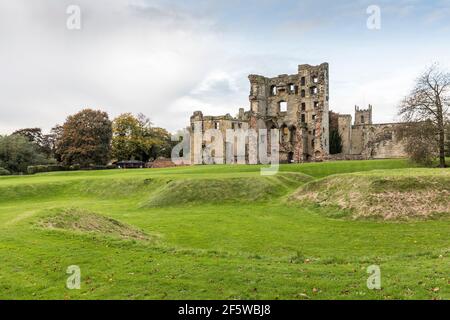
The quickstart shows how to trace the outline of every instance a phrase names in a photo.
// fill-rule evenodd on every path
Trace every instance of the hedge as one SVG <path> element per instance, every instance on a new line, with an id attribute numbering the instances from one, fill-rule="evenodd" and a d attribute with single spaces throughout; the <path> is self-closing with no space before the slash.
<path id="1" fill-rule="evenodd" d="M 9 170 L 8 172 L 8 170 L 1 167 L 0 168 L 0 176 L 10 175 L 11 174 Z"/>
<path id="2" fill-rule="evenodd" d="M 28 166 L 27 169 L 28 174 L 32 174 L 49 172 L 64 171 L 68 170 L 67 169 L 67 168 L 61 165 L 37 165 L 35 166 Z"/>
<path id="3" fill-rule="evenodd" d="M 91 165 L 87 167 L 84 168 L 77 164 L 73 164 L 75 165 L 66 166 L 60 165 L 43 165 L 29 166 L 27 169 L 28 174 L 32 174 L 49 172 L 64 171 L 90 170 L 100 170 L 115 169 L 118 167 L 115 165 Z"/>
<path id="4" fill-rule="evenodd" d="M 91 165 L 87 168 L 84 169 L 89 170 L 102 170 L 117 169 L 117 166 L 115 165 Z"/>

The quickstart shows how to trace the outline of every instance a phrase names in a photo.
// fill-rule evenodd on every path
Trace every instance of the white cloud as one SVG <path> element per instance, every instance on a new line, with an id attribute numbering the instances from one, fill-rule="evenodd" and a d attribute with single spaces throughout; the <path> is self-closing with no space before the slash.
<path id="1" fill-rule="evenodd" d="M 173 131 L 188 124 L 191 113 L 196 109 L 212 115 L 235 114 L 240 106 L 248 108 L 249 85 L 247 75 L 253 73 L 269 76 L 296 72 L 297 64 L 330 62 L 331 91 L 330 105 L 333 110 L 350 114 L 355 104 L 373 104 L 375 121 L 391 121 L 397 112 L 393 109 L 422 68 L 433 61 L 439 61 L 449 68 L 449 45 L 425 26 L 417 27 L 421 2 L 414 0 L 404 0 L 394 5 L 387 1 L 382 1 L 384 10 L 382 30 L 376 34 L 365 29 L 365 6 L 370 0 L 333 2 L 323 2 L 322 10 L 314 11 L 317 2 L 310 1 L 283 6 L 274 1 L 233 2 L 192 1 L 188 3 L 168 0 L 75 0 L 0 0 L 0 133 L 6 133 L 18 128 L 39 126 L 47 130 L 57 123 L 62 123 L 66 116 L 86 107 L 104 109 L 112 118 L 123 112 L 144 113 L 157 125 Z M 77 3 L 82 9 L 82 28 L 79 32 L 66 30 L 66 6 Z M 394 23 L 400 20 L 406 24 L 397 30 Z M 448 5 L 448 1 L 440 1 L 441 7 Z M 305 27 L 300 31 L 292 26 Z"/>
<path id="2" fill-rule="evenodd" d="M 2 3 L 0 18 L 2 25 L 0 36 L 0 47 L 4 48 L 0 54 L 2 98 L 0 104 L 0 131 L 7 131 L 28 126 L 42 126 L 48 130 L 54 124 L 63 122 L 66 116 L 84 107 L 102 108 L 114 116 L 122 112 L 144 112 L 158 125 L 165 126 L 172 130 L 177 129 L 181 123 L 172 123 L 173 115 L 167 113 L 168 108 L 182 96 L 187 94 L 197 87 L 216 65 L 221 56 L 220 45 L 214 35 L 205 28 L 211 21 L 192 20 L 187 13 L 146 5 L 142 2 L 120 0 L 116 1 L 78 1 L 82 11 L 82 31 L 70 31 L 65 28 L 66 8 L 70 2 L 36 1 L 15 0 Z M 171 113 L 183 112 L 171 107 Z M 189 118 L 184 114 L 186 123 Z"/>

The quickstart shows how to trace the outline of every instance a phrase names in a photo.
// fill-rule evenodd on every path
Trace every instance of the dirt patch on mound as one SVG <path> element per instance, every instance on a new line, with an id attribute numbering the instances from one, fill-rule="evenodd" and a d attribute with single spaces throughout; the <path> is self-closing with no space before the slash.
<path id="1" fill-rule="evenodd" d="M 411 170 L 407 172 L 388 173 L 380 172 L 339 175 L 333 176 L 307 184 L 295 192 L 289 199 L 293 202 L 304 202 L 317 204 L 321 206 L 335 207 L 351 212 L 352 218 L 381 218 L 387 220 L 400 220 L 412 218 L 426 219 L 438 215 L 450 216 L 450 171 L 417 171 L 416 175 Z"/>
<path id="2" fill-rule="evenodd" d="M 447 190 L 431 190 L 427 191 L 405 192 L 389 192 L 374 194 L 371 197 L 362 212 L 365 212 L 370 215 L 377 215 L 382 211 L 385 219 L 395 219 L 403 217 L 427 217 L 439 214 L 450 214 L 450 192 Z"/>
<path id="3" fill-rule="evenodd" d="M 145 240 L 150 240 L 149 236 L 145 234 L 145 233 L 130 226 L 113 219 L 94 213 L 79 209 L 67 209 L 61 212 L 44 218 L 39 221 L 39 226 L 48 229 L 70 230 L 70 231 L 94 233 L 126 239 Z"/>
<path id="4" fill-rule="evenodd" d="M 149 164 L 149 167 L 152 168 L 167 168 L 176 167 L 177 165 L 170 160 L 172 159 L 163 158 L 159 158 Z"/>

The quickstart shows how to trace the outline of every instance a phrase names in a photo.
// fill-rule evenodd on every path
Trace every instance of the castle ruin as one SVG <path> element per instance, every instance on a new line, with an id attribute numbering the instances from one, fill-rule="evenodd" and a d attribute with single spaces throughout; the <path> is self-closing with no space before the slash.
<path id="1" fill-rule="evenodd" d="M 299 65 L 297 74 L 289 75 L 285 74 L 272 78 L 256 75 L 250 75 L 249 112 L 241 107 L 237 116 L 233 117 L 229 114 L 222 116 L 204 116 L 201 111 L 196 111 L 192 116 L 190 129 L 192 133 L 196 127 L 203 132 L 209 129 L 220 130 L 224 137 L 227 130 L 253 129 L 257 132 L 261 129 L 275 129 L 279 130 L 280 143 L 279 148 L 279 158 L 281 163 L 293 163 L 345 159 L 368 159 L 405 157 L 402 144 L 396 139 L 395 132 L 396 123 L 384 124 L 372 124 L 372 105 L 365 110 L 355 107 L 355 118 L 352 124 L 352 115 L 342 115 L 329 111 L 329 66 L 327 62 L 317 66 L 313 66 L 305 64 Z M 342 151 L 337 154 L 330 154 L 330 133 L 334 129 L 341 138 Z M 205 141 L 197 141 L 191 141 L 191 151 L 195 142 L 205 148 Z M 192 151 L 191 160 L 195 156 Z"/>

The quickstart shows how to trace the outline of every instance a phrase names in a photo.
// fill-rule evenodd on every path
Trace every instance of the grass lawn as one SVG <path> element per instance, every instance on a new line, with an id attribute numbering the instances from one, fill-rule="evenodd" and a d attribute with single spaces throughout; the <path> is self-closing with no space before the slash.
<path id="1" fill-rule="evenodd" d="M 282 165 L 278 175 L 264 178 L 260 174 L 260 166 L 204 166 L 157 169 L 96 171 L 53 173 L 30 176 L 0 177 L 0 299 L 450 299 L 450 220 L 448 215 L 428 220 L 394 221 L 374 221 L 330 218 L 338 209 L 289 203 L 288 198 L 306 184 L 336 174 L 378 170 L 368 175 L 423 174 L 439 175 L 441 169 L 415 169 L 406 160 L 381 160 Z M 369 290 L 366 285 L 367 267 L 378 264 L 381 268 L 382 290 Z M 71 264 L 81 267 L 81 290 L 66 289 L 66 270 Z M 122 236 L 129 235 L 146 235 L 145 239 Z"/>

